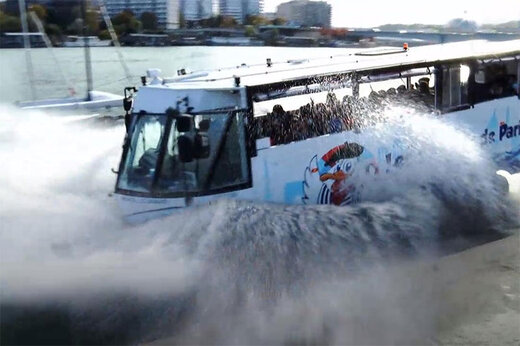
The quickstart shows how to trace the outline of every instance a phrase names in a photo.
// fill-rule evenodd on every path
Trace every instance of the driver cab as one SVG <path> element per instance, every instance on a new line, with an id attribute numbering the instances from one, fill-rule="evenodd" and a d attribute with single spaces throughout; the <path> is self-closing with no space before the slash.
<path id="1" fill-rule="evenodd" d="M 224 111 L 193 114 L 181 114 L 178 110 L 170 108 L 163 114 L 149 114 L 143 111 L 135 115 L 129 130 L 116 190 L 123 194 L 154 197 L 177 197 L 196 196 L 214 193 L 223 189 L 237 189 L 249 184 L 249 163 L 246 147 L 244 113 L 236 111 Z"/>

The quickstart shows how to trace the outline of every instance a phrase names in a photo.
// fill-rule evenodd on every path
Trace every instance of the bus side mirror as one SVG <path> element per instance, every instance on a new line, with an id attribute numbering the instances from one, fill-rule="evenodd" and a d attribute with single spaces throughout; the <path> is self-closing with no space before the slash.
<path id="1" fill-rule="evenodd" d="M 184 135 L 183 135 L 178 138 L 178 142 L 179 160 L 184 163 L 188 163 L 193 161 L 193 145 L 192 140 L 188 137 Z"/>
<path id="2" fill-rule="evenodd" d="M 130 128 L 132 121 L 133 116 L 132 114 L 127 112 L 125 115 L 124 119 L 125 125 L 126 133 L 129 134 Z"/>
<path id="3" fill-rule="evenodd" d="M 198 133 L 195 135 L 194 142 L 194 155 L 196 159 L 204 159 L 209 157 L 210 155 L 210 145 L 209 138 L 207 134 L 208 133 Z"/>
<path id="4" fill-rule="evenodd" d="M 192 125 L 193 121 L 191 116 L 183 115 L 181 115 L 176 118 L 176 127 L 178 132 L 190 132 L 192 129 Z"/>
<path id="5" fill-rule="evenodd" d="M 125 97 L 123 100 L 123 107 L 125 111 L 125 112 L 129 112 L 132 108 L 133 104 L 133 99 L 130 95 L 129 97 Z"/>

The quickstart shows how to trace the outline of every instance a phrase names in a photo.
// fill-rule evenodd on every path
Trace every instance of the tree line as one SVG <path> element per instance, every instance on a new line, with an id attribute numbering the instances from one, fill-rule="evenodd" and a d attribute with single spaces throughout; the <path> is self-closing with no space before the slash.
<path id="1" fill-rule="evenodd" d="M 63 35 L 79 35 L 83 34 L 83 24 L 85 27 L 86 34 L 98 36 L 102 39 L 109 39 L 110 37 L 106 24 L 101 15 L 99 8 L 92 6 L 87 6 L 84 17 L 82 9 L 78 2 L 58 0 L 50 1 L 48 7 L 41 4 L 30 4 L 27 9 L 28 12 L 33 11 L 43 23 L 46 33 L 54 40 L 60 40 Z M 126 10 L 110 18 L 115 30 L 118 35 L 141 32 L 154 31 L 158 30 L 157 16 L 151 12 L 144 12 L 137 18 L 132 11 Z M 17 1 L 8 0 L 0 5 L 0 32 L 21 32 L 22 28 Z M 29 20 L 29 31 L 37 31 L 36 25 Z"/>
<path id="2" fill-rule="evenodd" d="M 83 22 L 82 9 L 79 1 L 51 0 L 47 6 L 40 4 L 32 4 L 28 5 L 28 11 L 33 11 L 43 23 L 47 35 L 55 42 L 62 41 L 64 35 L 83 35 L 83 23 L 85 24 L 86 35 L 94 35 L 102 39 L 109 39 L 110 36 L 105 23 L 97 6 L 92 6 L 87 2 L 86 14 Z M 159 33 L 163 31 L 159 25 L 156 14 L 152 12 L 144 12 L 138 17 L 130 10 L 125 10 L 110 18 L 118 36 L 134 33 Z M 262 16 L 247 16 L 243 24 L 239 24 L 235 18 L 220 15 L 194 22 L 186 21 L 180 13 L 179 22 L 181 28 L 245 28 L 251 32 L 251 27 L 271 24 L 280 25 L 285 24 L 286 20 L 279 18 L 269 20 Z M 0 3 L 0 32 L 22 32 L 22 27 L 19 13 L 18 0 L 8 0 Z M 36 25 L 29 20 L 29 30 L 33 32 L 37 31 Z"/>

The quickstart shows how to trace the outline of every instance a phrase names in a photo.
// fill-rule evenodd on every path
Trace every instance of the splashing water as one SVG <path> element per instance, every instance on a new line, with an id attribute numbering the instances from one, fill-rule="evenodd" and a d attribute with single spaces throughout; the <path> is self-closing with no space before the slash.
<path id="1" fill-rule="evenodd" d="M 311 206 L 290 206 L 224 201 L 208 206 L 187 209 L 181 213 L 135 226 L 124 224 L 112 199 L 108 197 L 116 178 L 109 169 L 117 166 L 125 127 L 118 121 L 106 127 L 74 117 L 58 117 L 0 106 L 0 159 L 3 164 L 0 196 L 1 332 L 5 342 L 56 343 L 135 343 L 173 336 L 170 343 L 263 343 L 422 343 L 436 333 L 437 318 L 435 284 L 427 278 L 415 282 L 404 263 L 452 251 L 501 235 L 499 231 L 518 221 L 517 210 L 497 187 L 493 164 L 470 137 L 438 120 L 411 114 L 401 118 L 402 110 L 388 110 L 388 124 L 376 127 L 374 134 L 381 144 L 397 135 L 407 150 L 405 168 L 389 173 L 387 181 L 365 177 L 364 202 L 351 207 Z"/>

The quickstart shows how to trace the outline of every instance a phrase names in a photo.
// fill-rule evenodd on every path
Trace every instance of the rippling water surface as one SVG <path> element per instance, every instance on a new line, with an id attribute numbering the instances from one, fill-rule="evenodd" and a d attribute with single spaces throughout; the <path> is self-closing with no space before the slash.
<path id="1" fill-rule="evenodd" d="M 20 111 L 4 103 L 0 107 L 0 200 L 1 330 L 3 343 L 54 344 L 140 343 L 167 338 L 167 343 L 266 344 L 323 344 L 426 343 L 436 334 L 439 318 L 433 283 L 402 271 L 412 264 L 503 236 L 505 230 L 518 224 L 518 206 L 508 199 L 488 157 L 464 132 L 449 127 L 438 120 L 413 115 L 403 121 L 399 108 L 389 111 L 390 124 L 377 130 L 381 141 L 398 133 L 408 149 L 406 169 L 395 174 L 390 181 L 374 182 L 366 186 L 366 201 L 353 207 L 291 206 L 225 200 L 139 225 L 124 224 L 111 194 L 116 179 L 109 169 L 118 165 L 124 129 L 120 120 L 99 121 L 83 116 L 60 116 L 33 111 Z"/>
<path id="2" fill-rule="evenodd" d="M 331 55 L 349 53 L 349 49 L 317 48 L 310 49 L 277 47 L 147 47 L 122 47 L 122 54 L 131 74 L 131 83 L 126 78 L 124 70 L 118 59 L 116 47 L 91 48 L 94 89 L 114 93 L 122 94 L 125 86 L 140 85 L 140 76 L 145 75 L 148 68 L 160 68 L 164 76 L 175 76 L 178 69 L 185 68 L 192 71 L 237 66 L 243 63 L 250 64 L 265 64 L 267 58 L 271 58 L 273 62 L 315 57 L 327 57 Z M 2 49 L 0 55 L 0 72 L 3 82 L 0 86 L 0 101 L 7 102 L 23 101 L 31 98 L 30 84 L 34 85 L 37 99 L 44 99 L 54 97 L 64 97 L 68 95 L 67 85 L 60 70 L 65 74 L 68 81 L 79 95 L 86 94 L 86 79 L 83 48 L 54 48 L 57 63 L 47 49 L 32 49 L 31 54 L 34 67 L 34 80 L 30 80 L 27 71 L 23 49 Z"/>

